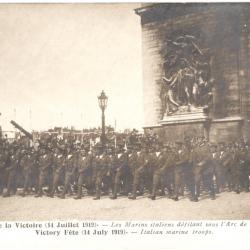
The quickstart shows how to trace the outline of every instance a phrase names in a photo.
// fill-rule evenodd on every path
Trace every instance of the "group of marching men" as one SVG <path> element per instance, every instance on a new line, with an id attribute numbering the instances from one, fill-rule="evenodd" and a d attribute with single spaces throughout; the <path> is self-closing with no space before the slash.
<path id="1" fill-rule="evenodd" d="M 76 146 L 62 145 L 53 146 L 49 145 L 41 145 L 37 151 L 30 147 L 24 147 L 16 146 L 0 147 L 0 192 L 5 198 L 17 193 L 22 196 L 33 194 L 37 197 L 48 196 L 53 198 L 55 195 L 63 199 L 67 196 L 72 196 L 76 199 L 80 199 L 85 195 L 93 195 L 95 200 L 99 200 L 102 195 L 110 195 L 110 199 L 117 199 L 117 196 L 127 196 L 130 200 L 145 194 L 154 201 L 157 196 L 167 196 L 176 201 L 183 195 L 188 195 L 191 201 L 198 201 L 201 193 L 209 194 L 211 199 L 215 199 L 216 194 L 226 190 L 238 193 L 244 191 L 249 193 L 250 157 L 250 149 L 247 143 L 225 143 L 211 144 L 201 137 L 195 140 L 186 139 L 166 145 L 156 144 L 150 147 L 143 145 L 130 147 L 126 149 L 122 148 L 113 150 L 109 149 L 95 148 L 88 150 Z"/>

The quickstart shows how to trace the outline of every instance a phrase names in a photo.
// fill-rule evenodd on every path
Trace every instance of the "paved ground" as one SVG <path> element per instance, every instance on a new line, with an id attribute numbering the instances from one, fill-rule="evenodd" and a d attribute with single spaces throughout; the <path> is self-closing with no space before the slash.
<path id="1" fill-rule="evenodd" d="M 136 201 L 121 197 L 116 200 L 111 200 L 107 197 L 102 197 L 101 200 L 95 201 L 90 197 L 85 197 L 81 200 L 75 200 L 71 198 L 67 198 L 64 200 L 57 198 L 52 199 L 47 197 L 35 198 L 31 196 L 25 197 L 14 196 L 9 198 L 0 198 L 0 220 L 62 220 L 73 219 L 86 220 L 90 219 L 105 220 L 169 220 L 173 219 L 177 220 L 190 219 L 250 219 L 250 193 L 244 193 L 238 194 L 225 192 L 217 196 L 216 200 L 211 200 L 205 197 L 197 203 L 190 202 L 188 198 L 184 198 L 176 202 L 167 198 L 159 198 L 153 201 L 145 197 L 139 197 Z"/>

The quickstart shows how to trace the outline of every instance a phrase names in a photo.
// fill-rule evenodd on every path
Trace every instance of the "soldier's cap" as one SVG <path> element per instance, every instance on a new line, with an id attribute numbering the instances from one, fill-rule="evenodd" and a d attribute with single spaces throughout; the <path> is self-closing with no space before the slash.
<path id="1" fill-rule="evenodd" d="M 210 145 L 211 149 L 213 146 L 213 148 L 217 148 L 217 145 L 213 143 L 211 144 Z"/>

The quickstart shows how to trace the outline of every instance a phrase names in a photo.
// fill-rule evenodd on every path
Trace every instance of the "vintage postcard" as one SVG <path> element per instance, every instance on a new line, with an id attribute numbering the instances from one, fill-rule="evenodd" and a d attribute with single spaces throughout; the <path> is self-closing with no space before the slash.
<path id="1" fill-rule="evenodd" d="M 218 3 L 212 2 L 166 3 L 28 3 L 0 3 L 0 104 L 0 230 L 4 239 L 4 249 L 18 249 L 8 239 L 13 231 L 17 240 L 32 238 L 29 244 L 24 240 L 28 250 L 37 239 L 37 249 L 44 249 L 47 243 L 55 248 L 60 240 L 61 248 L 84 249 L 80 242 L 85 242 L 85 249 L 188 249 L 192 241 L 198 242 L 192 249 L 234 249 L 239 246 L 235 243 L 233 235 L 244 245 L 239 249 L 247 249 L 250 227 L 250 195 L 249 191 L 250 159 L 250 3 Z"/>

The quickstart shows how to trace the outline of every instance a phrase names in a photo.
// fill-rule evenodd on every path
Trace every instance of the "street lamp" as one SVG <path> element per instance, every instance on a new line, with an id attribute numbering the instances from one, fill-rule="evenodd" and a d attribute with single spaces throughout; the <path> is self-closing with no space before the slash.
<path id="1" fill-rule="evenodd" d="M 104 112 L 107 106 L 108 97 L 105 94 L 103 90 L 100 95 L 99 97 L 98 95 L 98 98 L 99 106 L 102 112 L 102 128 L 101 141 L 103 149 L 104 149 L 105 145 L 105 138 L 106 140 L 105 135 L 105 116 Z"/>

